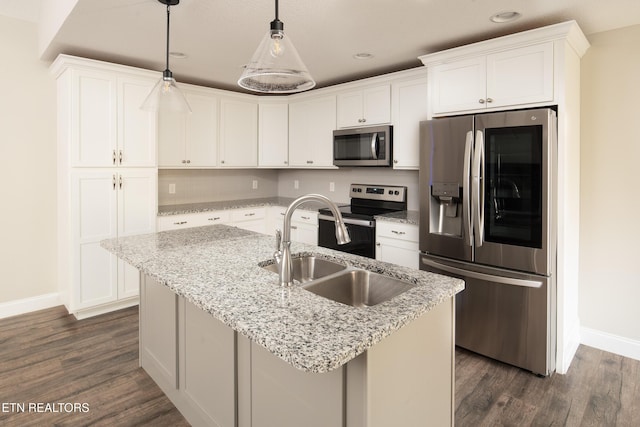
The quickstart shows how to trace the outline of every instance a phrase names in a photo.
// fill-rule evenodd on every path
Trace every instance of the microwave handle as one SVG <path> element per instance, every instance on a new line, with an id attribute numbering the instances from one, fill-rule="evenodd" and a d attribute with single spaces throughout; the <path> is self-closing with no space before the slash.
<path id="1" fill-rule="evenodd" d="M 371 145 L 371 153 L 373 160 L 378 160 L 378 134 L 379 133 L 375 132 L 372 134 Z"/>

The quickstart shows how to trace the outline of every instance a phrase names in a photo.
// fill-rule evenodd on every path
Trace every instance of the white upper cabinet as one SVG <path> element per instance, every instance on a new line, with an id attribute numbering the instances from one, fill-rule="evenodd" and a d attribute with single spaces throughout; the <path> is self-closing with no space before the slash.
<path id="1" fill-rule="evenodd" d="M 258 139 L 258 145 L 259 155 L 258 164 L 262 167 L 288 167 L 288 104 L 284 102 L 275 103 L 271 102 L 259 102 L 258 124 L 259 126 Z"/>
<path id="2" fill-rule="evenodd" d="M 229 97 L 221 99 L 220 107 L 219 160 L 219 166 L 226 167 L 254 167 L 258 165 L 258 106 L 257 101 Z"/>
<path id="3" fill-rule="evenodd" d="M 70 164 L 74 167 L 156 166 L 156 114 L 140 110 L 140 106 L 155 83 L 154 78 L 132 76 L 107 70 L 93 69 L 70 69 L 68 76 L 72 82 L 60 82 L 58 87 L 66 89 L 59 100 L 60 107 L 69 112 L 70 152 Z"/>
<path id="4" fill-rule="evenodd" d="M 289 102 L 289 162 L 291 167 L 299 167 L 320 168 L 333 167 L 333 131 L 336 125 L 336 99 L 334 95 Z"/>
<path id="5" fill-rule="evenodd" d="M 159 166 L 176 168 L 191 167 L 217 167 L 218 105 L 218 96 L 204 89 L 197 89 L 190 86 L 184 89 L 185 96 L 192 110 L 191 114 L 159 113 L 158 130 Z"/>
<path id="6" fill-rule="evenodd" d="M 433 66 L 430 74 L 433 80 L 432 106 L 434 114 L 445 114 L 455 112 L 480 110 L 547 102 L 553 100 L 553 42 L 539 44 L 506 50 L 500 52 L 452 61 Z"/>
<path id="7" fill-rule="evenodd" d="M 428 119 L 428 95 L 426 69 L 423 76 L 409 80 L 394 82 L 392 91 L 393 121 L 393 168 L 398 169 L 419 169 L 419 145 L 420 141 L 419 128 L 420 122 Z"/>
<path id="8" fill-rule="evenodd" d="M 337 95 L 337 128 L 343 128 L 390 123 L 391 119 L 391 92 L 390 85 L 386 84 L 378 86 L 344 92 Z"/>

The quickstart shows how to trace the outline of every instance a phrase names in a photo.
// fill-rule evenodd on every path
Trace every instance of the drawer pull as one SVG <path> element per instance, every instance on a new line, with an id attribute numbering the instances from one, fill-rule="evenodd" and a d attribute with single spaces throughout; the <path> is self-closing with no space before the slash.
<path id="1" fill-rule="evenodd" d="M 404 232 L 397 231 L 395 230 L 391 230 L 391 232 L 397 235 L 403 235 L 407 233 Z"/>
<path id="2" fill-rule="evenodd" d="M 253 213 L 247 213 L 243 215 L 246 217 L 254 216 L 257 214 Z"/>
<path id="3" fill-rule="evenodd" d="M 172 224 L 177 225 L 182 225 L 187 224 L 187 221 L 178 221 L 180 222 L 175 222 Z"/>
<path id="4" fill-rule="evenodd" d="M 209 221 L 216 221 L 222 219 L 219 217 L 215 217 L 211 218 L 208 218 Z"/>
<path id="5" fill-rule="evenodd" d="M 301 216 L 302 219 L 309 220 L 310 218 L 311 217 L 305 216 Z"/>

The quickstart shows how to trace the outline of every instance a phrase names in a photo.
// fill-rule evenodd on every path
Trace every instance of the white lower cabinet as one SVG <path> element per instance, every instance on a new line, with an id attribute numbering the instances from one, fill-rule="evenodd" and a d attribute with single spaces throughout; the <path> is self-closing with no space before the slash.
<path id="1" fill-rule="evenodd" d="M 238 333 L 148 276 L 143 275 L 140 302 L 140 364 L 193 426 L 240 427 L 306 427 L 345 426 L 350 427 L 423 426 L 427 419 L 430 425 L 453 426 L 454 345 L 453 340 L 454 298 L 448 299 L 341 367 L 327 373 L 312 373 L 298 370 Z"/>
<path id="2" fill-rule="evenodd" d="M 135 169 L 97 170 L 93 169 L 73 171 L 70 175 L 70 187 L 68 197 L 62 196 L 68 203 L 68 222 L 66 226 L 61 228 L 60 244 L 68 247 L 70 256 L 66 257 L 66 250 L 61 250 L 60 262 L 61 293 L 65 307 L 78 318 L 90 316 L 126 306 L 137 304 L 138 286 L 138 275 L 135 269 L 100 247 L 100 240 L 155 231 L 155 223 L 157 190 L 156 186 L 157 172 L 155 168 Z"/>
<path id="3" fill-rule="evenodd" d="M 157 219 L 157 227 L 158 231 L 165 231 L 218 224 L 226 224 L 230 222 L 230 216 L 229 211 L 222 210 L 220 211 L 210 211 L 194 213 L 173 215 L 159 216 Z"/>
<path id="4" fill-rule="evenodd" d="M 419 269 L 419 245 L 418 241 L 419 235 L 417 225 L 392 222 L 377 221 L 376 226 L 376 260 L 388 262 L 412 268 Z"/>
<path id="5" fill-rule="evenodd" d="M 230 211 L 230 220 L 229 225 L 231 225 L 244 229 L 261 233 L 266 233 L 266 207 L 256 207 L 258 208 L 236 209 Z"/>
<path id="6" fill-rule="evenodd" d="M 317 246 L 318 242 L 318 211 L 295 210 L 292 215 L 291 222 L 291 241 L 303 243 Z M 279 207 L 272 207 L 270 211 L 269 229 L 267 230 L 267 234 L 273 234 L 276 229 L 283 230 L 283 225 L 284 215 L 287 208 L 278 206 Z"/>

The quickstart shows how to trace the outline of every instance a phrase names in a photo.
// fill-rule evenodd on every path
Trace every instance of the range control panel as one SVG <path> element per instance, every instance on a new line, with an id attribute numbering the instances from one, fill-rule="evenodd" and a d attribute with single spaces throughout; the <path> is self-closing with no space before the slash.
<path id="1" fill-rule="evenodd" d="M 401 186 L 364 185 L 362 184 L 351 184 L 350 189 L 350 197 L 352 198 L 376 200 L 400 202 L 406 202 L 407 187 Z"/>

